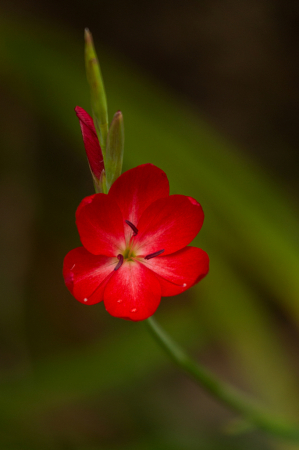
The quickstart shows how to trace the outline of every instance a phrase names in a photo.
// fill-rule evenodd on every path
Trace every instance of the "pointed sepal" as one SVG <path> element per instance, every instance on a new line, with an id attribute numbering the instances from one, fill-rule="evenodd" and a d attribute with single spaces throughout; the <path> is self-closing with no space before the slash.
<path id="1" fill-rule="evenodd" d="M 108 190 L 109 190 L 114 181 L 121 175 L 122 169 L 124 149 L 124 130 L 123 115 L 119 110 L 114 116 L 110 126 L 107 139 L 106 154 L 106 166 L 107 186 Z"/>

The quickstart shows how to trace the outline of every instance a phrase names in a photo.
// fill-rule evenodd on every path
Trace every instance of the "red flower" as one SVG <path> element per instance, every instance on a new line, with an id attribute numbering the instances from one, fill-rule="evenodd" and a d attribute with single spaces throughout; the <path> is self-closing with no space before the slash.
<path id="1" fill-rule="evenodd" d="M 156 310 L 160 302 L 161 296 L 171 296 L 181 293 L 198 282 L 209 272 L 209 256 L 201 249 L 187 246 L 195 237 L 201 228 L 204 217 L 200 204 L 193 198 L 181 195 L 169 195 L 169 186 L 166 174 L 156 166 L 145 164 L 125 172 L 114 182 L 108 194 L 95 194 L 83 199 L 76 212 L 76 222 L 83 246 L 70 251 L 65 257 L 63 272 L 66 285 L 75 298 L 84 304 L 94 304 L 103 300 L 107 311 L 114 316 L 137 321 L 150 317 Z"/>

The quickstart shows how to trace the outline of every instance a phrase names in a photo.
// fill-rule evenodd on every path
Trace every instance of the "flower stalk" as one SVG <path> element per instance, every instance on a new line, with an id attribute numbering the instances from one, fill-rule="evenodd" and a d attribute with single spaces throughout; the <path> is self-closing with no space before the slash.
<path id="1" fill-rule="evenodd" d="M 115 114 L 108 131 L 108 116 L 107 103 L 104 85 L 98 60 L 94 46 L 92 36 L 89 30 L 85 28 L 85 62 L 87 79 L 90 86 L 91 98 L 91 103 L 93 119 L 92 127 L 94 127 L 98 141 L 98 146 L 100 150 L 98 153 L 98 160 L 103 160 L 103 169 L 99 177 L 96 175 L 90 162 L 88 147 L 86 149 L 94 184 L 97 193 L 108 193 L 111 186 L 116 179 L 121 175 L 124 149 L 124 130 L 122 113 L 119 111 Z M 96 146 L 94 137 L 91 145 Z M 93 152 L 93 160 L 95 160 L 95 152 Z"/>
<path id="2" fill-rule="evenodd" d="M 150 332 L 159 344 L 176 364 L 198 384 L 201 386 L 215 398 L 242 416 L 245 421 L 251 423 L 255 427 L 272 435 L 297 442 L 299 442 L 299 427 L 290 423 L 284 419 L 278 418 L 267 411 L 247 396 L 231 386 L 223 382 L 216 377 L 205 368 L 186 354 L 180 346 L 178 346 L 156 321 L 152 316 L 145 321 Z"/>

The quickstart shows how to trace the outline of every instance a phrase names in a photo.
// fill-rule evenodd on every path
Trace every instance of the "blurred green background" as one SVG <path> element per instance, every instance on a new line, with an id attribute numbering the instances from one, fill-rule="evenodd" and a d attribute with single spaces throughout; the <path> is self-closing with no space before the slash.
<path id="1" fill-rule="evenodd" d="M 90 112 L 89 91 L 85 77 L 83 54 L 83 29 L 87 26 L 92 30 L 106 86 L 110 119 L 118 108 L 123 112 L 125 124 L 124 170 L 149 161 L 167 171 L 172 192 L 193 196 L 204 206 L 205 225 L 194 243 L 209 252 L 211 263 L 210 275 L 197 286 L 178 297 L 163 299 L 155 316 L 168 332 L 219 376 L 255 396 L 273 411 L 299 421 L 298 340 L 299 313 L 298 146 L 299 93 L 298 84 L 298 3 L 269 0 L 241 2 L 236 0 L 120 2 L 54 0 L 50 2 L 1 0 L 0 21 L 1 174 L 0 189 L 1 300 L 0 329 L 0 448 L 11 450 L 36 449 L 79 450 L 169 450 L 206 450 L 297 449 L 299 445 L 277 441 L 257 431 L 239 435 L 229 434 L 235 415 L 212 399 L 175 368 L 152 339 L 143 323 L 132 323 L 109 317 L 102 304 L 87 307 L 75 301 L 64 286 L 61 270 L 65 253 L 80 244 L 73 216 L 80 199 L 94 192 L 74 107 L 78 104 Z"/>

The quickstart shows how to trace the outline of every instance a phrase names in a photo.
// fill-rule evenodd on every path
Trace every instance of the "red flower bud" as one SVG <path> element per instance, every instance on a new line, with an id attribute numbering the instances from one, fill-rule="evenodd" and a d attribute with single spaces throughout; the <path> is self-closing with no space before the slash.
<path id="1" fill-rule="evenodd" d="M 94 177 L 99 181 L 101 177 L 103 170 L 105 169 L 104 164 L 102 152 L 98 139 L 92 117 L 81 107 L 77 106 L 75 109 L 76 114 L 79 120 L 85 149 L 91 171 Z"/>

